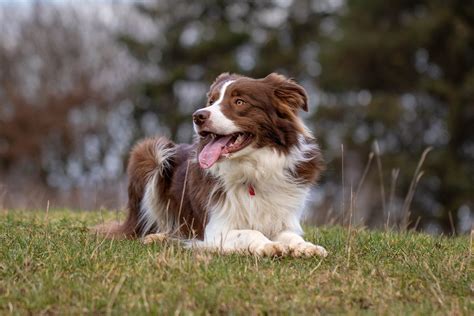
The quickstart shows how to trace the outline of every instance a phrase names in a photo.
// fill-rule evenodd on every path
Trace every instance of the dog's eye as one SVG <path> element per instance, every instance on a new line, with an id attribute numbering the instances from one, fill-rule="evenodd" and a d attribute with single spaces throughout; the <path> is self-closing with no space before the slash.
<path id="1" fill-rule="evenodd" d="M 209 105 L 212 105 L 214 102 L 214 100 L 212 99 L 210 100 L 209 101 Z"/>
<path id="2" fill-rule="evenodd" d="M 235 102 L 235 104 L 239 106 L 244 104 L 245 102 L 245 101 L 241 99 L 237 99 Z"/>

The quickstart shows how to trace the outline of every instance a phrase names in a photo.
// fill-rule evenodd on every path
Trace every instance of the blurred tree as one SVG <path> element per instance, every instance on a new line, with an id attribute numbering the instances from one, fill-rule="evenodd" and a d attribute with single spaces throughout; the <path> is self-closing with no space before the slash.
<path id="1" fill-rule="evenodd" d="M 378 140 L 384 156 L 385 180 L 389 169 L 400 168 L 399 192 L 407 192 L 420 153 L 428 146 L 433 146 L 434 150 L 425 163 L 426 173 L 418 188 L 413 207 L 412 226 L 420 216 L 422 224 L 429 224 L 433 219 L 442 225 L 442 231 L 451 232 L 450 216 L 466 221 L 472 220 L 474 192 L 474 3 L 463 1 L 393 1 L 348 0 L 343 9 L 333 16 L 335 28 L 323 38 L 321 54 L 322 74 L 320 83 L 323 89 L 342 96 L 350 92 L 356 92 L 360 102 L 348 112 L 348 100 L 341 97 L 335 106 L 322 108 L 317 117 L 328 125 L 344 122 L 345 132 L 341 141 L 362 155 L 368 153 L 374 140 Z M 471 209 L 471 214 L 456 214 L 461 209 Z"/>
<path id="2" fill-rule="evenodd" d="M 110 26 L 86 10 L 66 4 L 54 5 L 40 2 L 23 7 L 14 3 L 0 4 L 0 104 L 0 198 L 4 193 L 4 184 L 10 200 L 15 200 L 12 206 L 45 206 L 45 195 L 61 192 L 70 192 L 79 187 L 86 191 L 96 191 L 96 186 L 112 178 L 116 179 L 123 174 L 122 160 L 128 151 L 134 122 L 127 121 L 127 109 L 133 107 L 128 98 L 128 88 L 140 66 L 128 53 L 126 49 L 115 42 Z M 31 203 L 35 198 L 41 201 Z M 131 126 L 124 130 L 123 125 Z"/>

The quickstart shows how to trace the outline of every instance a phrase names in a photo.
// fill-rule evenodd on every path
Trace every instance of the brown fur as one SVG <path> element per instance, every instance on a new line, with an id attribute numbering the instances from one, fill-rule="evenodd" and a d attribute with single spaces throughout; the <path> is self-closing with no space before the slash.
<path id="1" fill-rule="evenodd" d="M 321 153 L 319 149 L 316 148 L 311 151 L 305 153 L 305 158 L 308 158 L 309 160 L 299 163 L 296 168 L 294 176 L 300 183 L 311 185 L 315 184 L 319 179 L 321 172 L 325 170 L 324 160 Z M 315 142 L 315 139 L 307 139 L 307 142 Z"/>

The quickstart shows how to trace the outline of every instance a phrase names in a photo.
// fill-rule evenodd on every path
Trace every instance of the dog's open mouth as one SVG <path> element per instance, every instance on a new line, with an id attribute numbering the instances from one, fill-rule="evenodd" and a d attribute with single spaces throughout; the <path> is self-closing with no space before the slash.
<path id="1" fill-rule="evenodd" d="M 252 134 L 244 132 L 239 132 L 228 135 L 220 135 L 204 131 L 198 134 L 202 137 L 210 137 L 210 142 L 203 148 L 199 154 L 199 162 L 201 167 L 205 169 L 210 168 L 217 161 L 222 157 L 226 157 L 232 153 L 238 152 L 250 144 L 253 138 Z"/>

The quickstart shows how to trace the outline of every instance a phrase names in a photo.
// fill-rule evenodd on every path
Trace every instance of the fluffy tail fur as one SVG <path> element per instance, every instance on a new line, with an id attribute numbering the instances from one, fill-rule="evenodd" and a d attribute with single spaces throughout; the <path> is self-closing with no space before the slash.
<path id="1" fill-rule="evenodd" d="M 163 177 L 169 178 L 172 168 L 174 151 L 175 147 L 174 143 L 164 138 L 149 138 L 140 142 L 132 149 L 127 171 L 129 179 L 128 192 L 127 218 L 124 223 L 112 222 L 98 225 L 92 228 L 92 231 L 105 237 L 118 239 L 125 238 L 136 238 L 152 232 L 156 229 L 156 223 L 148 221 L 142 205 L 146 194 L 147 186 L 156 189 L 159 180 L 164 180 Z"/>

